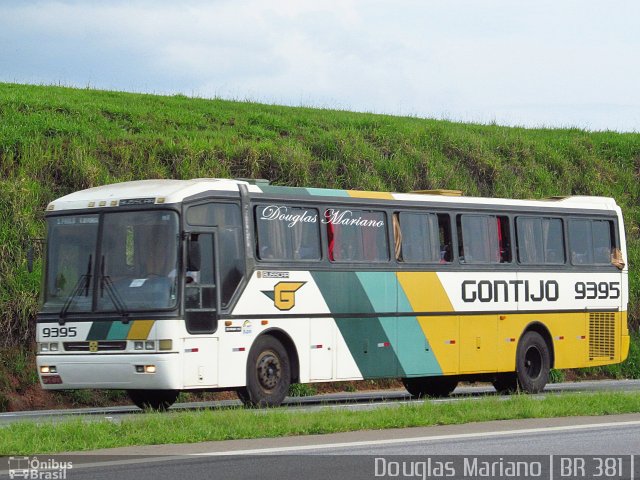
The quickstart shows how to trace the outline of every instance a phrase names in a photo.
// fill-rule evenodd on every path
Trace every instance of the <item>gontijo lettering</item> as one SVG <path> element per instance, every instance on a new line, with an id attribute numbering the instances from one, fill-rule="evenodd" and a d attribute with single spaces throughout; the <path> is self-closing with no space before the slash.
<path id="1" fill-rule="evenodd" d="M 507 302 L 511 301 L 530 302 L 541 302 L 543 301 L 554 302 L 558 300 L 560 295 L 560 289 L 557 281 L 553 280 L 533 282 L 526 280 L 466 280 L 462 282 L 461 294 L 463 302 Z"/>

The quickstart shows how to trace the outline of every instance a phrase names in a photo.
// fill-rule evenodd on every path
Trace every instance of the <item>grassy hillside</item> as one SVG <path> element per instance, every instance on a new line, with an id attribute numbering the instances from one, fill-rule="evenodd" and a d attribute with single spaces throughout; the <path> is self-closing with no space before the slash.
<path id="1" fill-rule="evenodd" d="M 43 236 L 43 209 L 50 200 L 75 190 L 106 183 L 143 178 L 250 177 L 268 178 L 275 184 L 394 191 L 437 188 L 460 189 L 467 194 L 524 198 L 577 194 L 613 196 L 622 206 L 625 214 L 631 265 L 640 265 L 640 134 L 592 133 L 574 129 L 529 129 L 455 123 L 412 118 L 187 98 L 182 96 L 168 97 L 52 87 L 0 84 L 0 272 L 0 347 L 28 345 L 32 338 L 40 274 L 27 274 L 25 254 L 29 238 Z M 631 276 L 632 299 L 630 309 L 637 327 L 640 310 L 640 282 L 635 274 Z"/>

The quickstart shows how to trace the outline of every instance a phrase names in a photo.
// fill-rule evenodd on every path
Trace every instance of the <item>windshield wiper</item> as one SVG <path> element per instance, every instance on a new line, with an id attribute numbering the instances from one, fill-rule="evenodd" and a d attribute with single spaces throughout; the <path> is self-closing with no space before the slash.
<path id="1" fill-rule="evenodd" d="M 84 288 L 84 296 L 88 296 L 90 287 L 91 280 L 92 260 L 92 255 L 89 255 L 88 265 L 86 273 L 80 276 L 74 287 L 72 291 L 68 297 L 59 314 L 59 324 L 63 326 L 65 322 L 65 318 L 74 298 L 78 295 L 80 291 Z"/>
<path id="2" fill-rule="evenodd" d="M 115 307 L 117 312 L 122 318 L 122 323 L 126 324 L 129 323 L 129 313 L 126 304 L 114 286 L 110 276 L 104 274 L 105 266 L 105 259 L 102 255 L 100 271 L 101 275 L 100 292 L 101 298 L 104 294 L 105 286 L 108 295 Z"/>

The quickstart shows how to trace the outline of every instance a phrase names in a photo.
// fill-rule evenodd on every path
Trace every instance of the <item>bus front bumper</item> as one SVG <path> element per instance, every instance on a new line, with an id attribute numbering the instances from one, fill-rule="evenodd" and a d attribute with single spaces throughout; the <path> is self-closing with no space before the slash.
<path id="1" fill-rule="evenodd" d="M 621 338 L 621 353 L 620 362 L 625 361 L 627 358 L 629 353 L 630 345 L 630 336 L 628 335 L 622 335 Z"/>
<path id="2" fill-rule="evenodd" d="M 177 390 L 182 388 L 181 361 L 176 352 L 165 354 L 142 354 L 120 355 L 99 354 L 87 355 L 70 355 L 58 354 L 37 356 L 37 367 L 41 384 L 44 389 L 56 390 L 73 389 L 162 389 Z"/>

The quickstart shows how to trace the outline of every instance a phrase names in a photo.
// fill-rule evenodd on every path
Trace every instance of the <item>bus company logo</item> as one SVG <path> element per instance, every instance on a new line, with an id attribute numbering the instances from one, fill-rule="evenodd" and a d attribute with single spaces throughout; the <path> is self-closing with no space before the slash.
<path id="1" fill-rule="evenodd" d="M 275 285 L 274 290 L 270 291 L 261 291 L 274 302 L 275 307 L 282 311 L 287 311 L 295 307 L 295 293 L 307 282 L 280 282 Z"/>
<path id="2" fill-rule="evenodd" d="M 272 279 L 274 278 L 279 279 L 288 279 L 289 277 L 289 272 L 285 271 L 258 271 L 257 274 L 257 278 Z"/>
<path id="3" fill-rule="evenodd" d="M 98 341 L 89 341 L 89 351 L 92 352 L 98 352 Z"/>
<path id="4" fill-rule="evenodd" d="M 47 480 L 67 479 L 67 471 L 73 468 L 73 462 L 67 461 L 59 461 L 52 458 L 41 460 L 36 457 L 18 457 L 12 456 L 8 458 L 9 478 L 13 479 L 17 478 Z"/>

